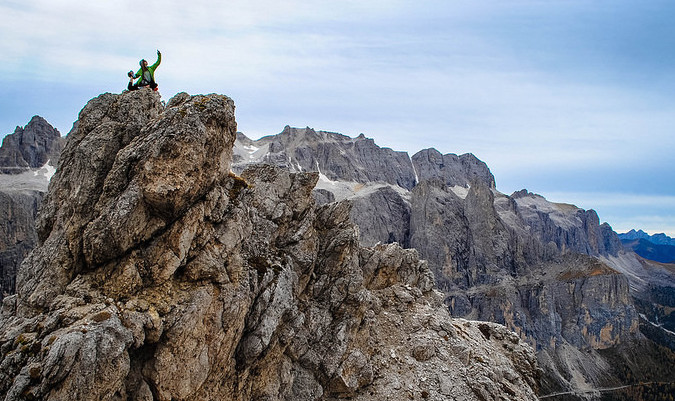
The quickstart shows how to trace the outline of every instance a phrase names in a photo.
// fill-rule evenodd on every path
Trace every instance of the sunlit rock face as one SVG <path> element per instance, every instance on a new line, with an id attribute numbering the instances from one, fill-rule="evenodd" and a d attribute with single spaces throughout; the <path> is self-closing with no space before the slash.
<path id="1" fill-rule="evenodd" d="M 236 128 L 233 100 L 221 95 L 193 96 L 178 94 L 164 106 L 156 92 L 141 90 L 117 95 L 105 94 L 87 103 L 69 137 L 36 224 L 40 243 L 19 268 L 17 294 L 4 299 L 0 321 L 0 396 L 7 400 L 37 399 L 58 400 L 328 400 L 349 398 L 368 400 L 402 399 L 529 400 L 536 398 L 539 371 L 533 349 L 512 332 L 497 324 L 450 318 L 442 296 L 434 290 L 434 276 L 417 252 L 391 243 L 362 248 L 348 201 L 318 205 L 311 194 L 321 175 L 313 172 L 290 172 L 271 165 L 251 166 L 237 175 L 230 172 Z"/>

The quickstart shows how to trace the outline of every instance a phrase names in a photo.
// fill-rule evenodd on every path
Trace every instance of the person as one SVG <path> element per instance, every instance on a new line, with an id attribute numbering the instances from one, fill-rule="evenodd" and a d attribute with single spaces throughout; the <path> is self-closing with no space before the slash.
<path id="1" fill-rule="evenodd" d="M 155 91 L 157 91 L 158 86 L 154 78 L 154 74 L 155 70 L 161 62 L 161 52 L 157 49 L 157 61 L 153 65 L 149 66 L 146 60 L 142 59 L 139 63 L 141 68 L 134 75 L 133 71 L 129 71 L 128 75 L 130 79 L 128 86 L 128 90 L 132 91 L 138 89 L 142 87 L 148 86 Z M 138 79 L 134 85 L 134 81 L 137 77 Z"/>

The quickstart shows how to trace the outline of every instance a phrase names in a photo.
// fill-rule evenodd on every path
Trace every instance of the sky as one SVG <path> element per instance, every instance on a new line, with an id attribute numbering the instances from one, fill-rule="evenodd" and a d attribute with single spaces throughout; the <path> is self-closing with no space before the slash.
<path id="1" fill-rule="evenodd" d="M 164 57 L 155 74 L 164 101 L 179 92 L 226 94 L 235 100 L 238 129 L 252 139 L 281 132 L 285 125 L 337 132 L 354 137 L 362 133 L 383 147 L 412 153 L 432 147 L 444 153 L 472 153 L 489 165 L 500 191 L 507 194 L 525 188 L 556 202 L 571 203 L 585 209 L 593 209 L 619 233 L 634 228 L 675 237 L 675 135 L 675 2 L 662 0 L 409 0 L 329 1 L 317 0 L 143 1 L 1 0 L 0 13 L 0 135 L 7 135 L 39 114 L 66 135 L 86 101 L 105 92 L 121 93 L 128 81 L 126 71 L 137 70 L 141 57 L 153 64 L 158 48 Z"/>

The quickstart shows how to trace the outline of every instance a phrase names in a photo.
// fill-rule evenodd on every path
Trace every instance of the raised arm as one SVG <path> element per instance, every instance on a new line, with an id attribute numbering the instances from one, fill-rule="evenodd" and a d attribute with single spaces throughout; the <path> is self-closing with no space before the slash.
<path id="1" fill-rule="evenodd" d="M 161 53 L 158 49 L 157 51 L 157 60 L 152 66 L 148 67 L 153 70 L 161 63 Z"/>

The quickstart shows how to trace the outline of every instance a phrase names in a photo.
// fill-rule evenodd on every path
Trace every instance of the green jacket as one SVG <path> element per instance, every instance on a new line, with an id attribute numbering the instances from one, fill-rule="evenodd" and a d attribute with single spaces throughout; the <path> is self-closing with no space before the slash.
<path id="1" fill-rule="evenodd" d="M 158 53 L 157 61 L 153 64 L 147 67 L 147 71 L 149 72 L 149 77 L 146 76 L 146 81 L 148 77 L 149 78 L 148 83 L 151 82 L 155 82 L 154 77 L 154 72 L 161 62 L 161 53 Z M 134 84 L 139 85 L 143 80 L 143 69 L 141 68 L 134 74 L 133 78 L 138 78 L 138 80 Z"/>

